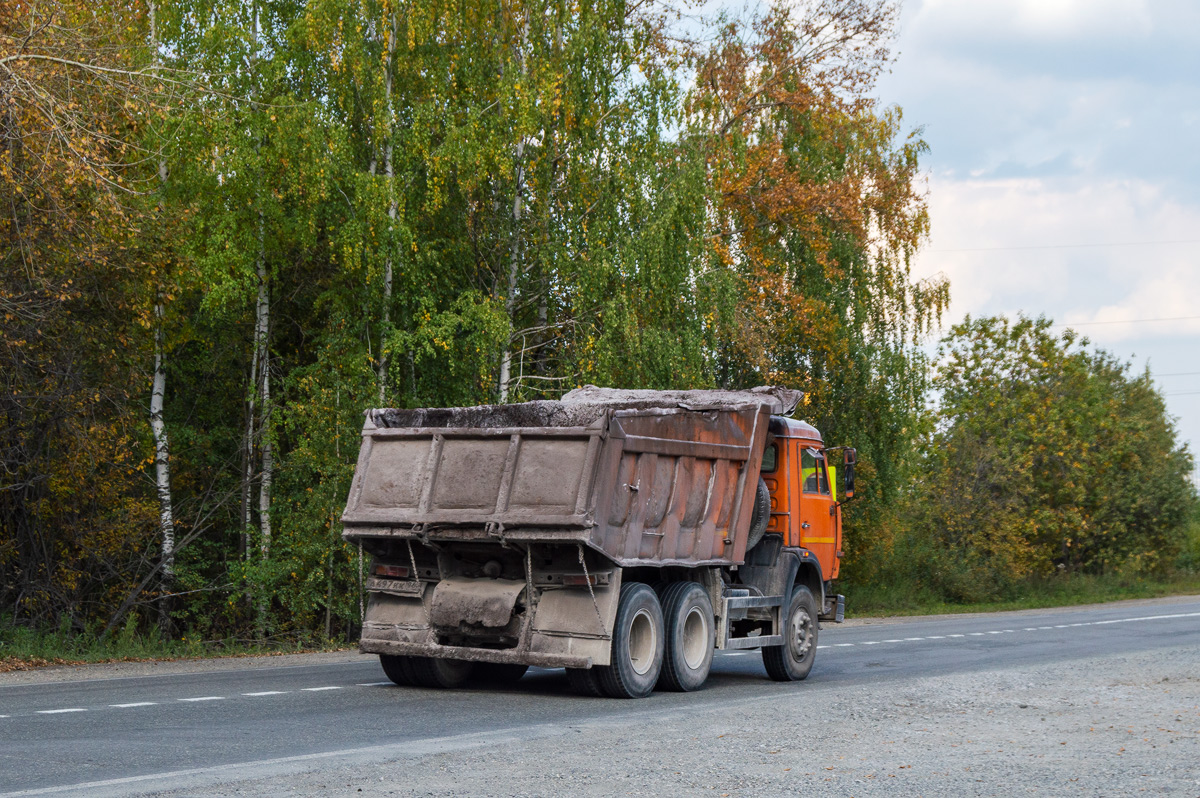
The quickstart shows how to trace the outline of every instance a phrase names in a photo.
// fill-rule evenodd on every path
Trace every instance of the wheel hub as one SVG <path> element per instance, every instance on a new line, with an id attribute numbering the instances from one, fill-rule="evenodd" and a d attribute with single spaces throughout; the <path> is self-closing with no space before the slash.
<path id="1" fill-rule="evenodd" d="M 791 617 L 791 632 L 788 643 L 794 657 L 798 660 L 803 660 L 808 654 L 812 646 L 812 618 L 806 610 L 802 608 Z"/>

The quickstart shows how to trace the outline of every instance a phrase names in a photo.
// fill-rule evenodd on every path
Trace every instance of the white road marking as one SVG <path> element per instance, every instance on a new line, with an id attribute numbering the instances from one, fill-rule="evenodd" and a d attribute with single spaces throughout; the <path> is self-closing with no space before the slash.
<path id="1" fill-rule="evenodd" d="M 1169 619 L 1189 618 L 1200 617 L 1200 612 L 1192 612 L 1105 620 L 1088 622 L 1081 622 L 1051 626 L 1026 627 L 1021 630 L 1027 632 L 1136 622 Z M 912 641 L 935 640 L 973 636 L 998 635 L 1008 633 L 1017 633 L 1016 629 L 1002 629 L 983 632 L 976 632 L 940 635 L 931 635 L 923 637 L 912 637 L 901 639 L 890 639 L 867 641 L 861 641 L 857 643 L 836 643 L 831 645 L 835 647 L 849 647 L 857 645 L 877 645 L 885 643 L 895 643 Z M 817 648 L 826 648 L 831 646 L 822 645 Z"/>
<path id="2" fill-rule="evenodd" d="M 1184 618 L 1200 618 L 1200 612 L 1191 612 L 1122 618 L 1048 626 L 1026 627 L 1021 630 L 1028 632 L 1072 628 Z M 914 642 L 927 640 L 960 639 L 969 636 L 979 636 L 1015 633 L 1015 628 L 982 632 L 958 633 L 942 635 L 862 641 L 855 643 L 844 643 L 822 644 L 818 648 L 867 646 L 891 643 Z M 87 712 L 87 708 L 76 707 L 45 710 L 39 710 L 34 714 L 63 714 Z M 112 708 L 132 708 L 158 705 L 159 702 L 144 701 L 107 705 Z M 201 696 L 176 699 L 181 702 L 199 702 L 225 700 L 225 696 Z M 272 691 L 242 693 L 241 696 L 258 697 L 288 694 L 293 691 Z M 301 688 L 303 692 L 318 692 L 343 689 L 342 685 Z M 724 656 L 748 656 L 758 652 L 743 650 L 723 652 Z M 390 681 L 357 684 L 365 687 L 393 685 Z M 0 718 L 12 718 L 9 714 L 0 714 Z"/>
<path id="3" fill-rule="evenodd" d="M 1117 623 L 1123 623 L 1155 620 L 1200 617 L 1200 612 L 1186 613 L 1159 615 L 1107 620 L 1092 622 L 1092 625 L 1103 625 Z"/>

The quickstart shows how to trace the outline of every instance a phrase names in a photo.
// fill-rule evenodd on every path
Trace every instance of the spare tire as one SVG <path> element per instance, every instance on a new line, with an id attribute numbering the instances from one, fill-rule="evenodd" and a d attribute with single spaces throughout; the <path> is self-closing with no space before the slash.
<path id="1" fill-rule="evenodd" d="M 770 517 L 770 494 L 764 479 L 760 476 L 755 494 L 753 512 L 746 548 L 747 553 L 761 541 L 766 531 Z"/>

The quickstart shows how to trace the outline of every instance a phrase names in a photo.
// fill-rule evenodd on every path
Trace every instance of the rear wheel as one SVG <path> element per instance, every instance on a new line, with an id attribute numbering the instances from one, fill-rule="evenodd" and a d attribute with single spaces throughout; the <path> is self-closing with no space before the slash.
<path id="1" fill-rule="evenodd" d="M 578 694 L 589 697 L 603 697 L 604 693 L 598 678 L 597 668 L 586 669 L 567 668 L 566 672 L 571 689 Z"/>
<path id="2" fill-rule="evenodd" d="M 413 684 L 412 676 L 409 667 L 410 657 L 396 655 L 380 654 L 381 665 L 388 678 L 397 685 L 406 686 Z"/>
<path id="3" fill-rule="evenodd" d="M 514 684 L 522 678 L 528 669 L 529 665 L 517 664 L 475 662 L 472 676 L 474 680 L 482 683 L 496 685 L 509 685 Z"/>
<path id="4" fill-rule="evenodd" d="M 818 614 L 817 603 L 810 590 L 802 585 L 796 585 L 793 590 L 783 621 L 783 645 L 762 648 L 764 665 L 770 678 L 777 681 L 803 680 L 807 677 L 813 665 L 817 648 L 818 628 Z"/>
<path id="5" fill-rule="evenodd" d="M 662 668 L 665 643 L 663 615 L 659 600 L 653 589 L 644 583 L 632 582 L 622 585 L 613 635 L 611 665 L 596 668 L 599 682 L 606 695 L 615 698 L 640 698 L 649 695 L 656 685 Z"/>
<path id="6" fill-rule="evenodd" d="M 460 686 L 470 678 L 474 663 L 459 660 L 422 657 L 412 657 L 410 661 L 410 669 L 412 673 L 413 683 L 420 686 L 432 688 L 452 688 Z"/>
<path id="7" fill-rule="evenodd" d="M 695 582 L 679 582 L 668 585 L 662 596 L 666 638 L 664 662 L 658 684 L 660 688 L 675 691 L 692 691 L 701 687 L 709 676 L 715 645 L 712 605 L 707 593 L 701 585 Z"/>

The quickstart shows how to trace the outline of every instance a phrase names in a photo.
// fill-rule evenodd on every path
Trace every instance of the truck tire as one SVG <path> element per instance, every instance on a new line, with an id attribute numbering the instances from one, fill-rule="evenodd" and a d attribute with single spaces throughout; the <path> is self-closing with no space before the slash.
<path id="1" fill-rule="evenodd" d="M 595 668 L 599 682 L 605 694 L 613 698 L 640 698 L 648 696 L 655 688 L 662 668 L 665 645 L 665 633 L 662 609 L 658 597 L 650 586 L 636 581 L 622 584 L 613 635 L 611 665 Z"/>
<path id="2" fill-rule="evenodd" d="M 754 548 L 762 539 L 765 534 L 770 518 L 770 493 L 764 479 L 759 477 L 754 499 L 753 512 L 746 547 L 747 552 Z"/>
<path id="3" fill-rule="evenodd" d="M 763 662 L 769 677 L 776 681 L 795 681 L 805 679 L 811 670 L 817 649 L 818 629 L 818 610 L 816 601 L 809 589 L 803 585 L 795 585 L 783 619 L 784 644 L 777 646 L 767 646 L 762 649 Z"/>
<path id="4" fill-rule="evenodd" d="M 566 672 L 571 689 L 578 694 L 588 697 L 603 697 L 604 693 L 598 678 L 597 668 L 587 669 L 566 668 Z"/>
<path id="5" fill-rule="evenodd" d="M 474 663 L 460 660 L 423 657 L 411 657 L 409 668 L 412 674 L 413 683 L 423 687 L 448 689 L 460 686 L 470 678 Z"/>
<path id="6" fill-rule="evenodd" d="M 513 685 L 524 676 L 528 669 L 529 665 L 517 664 L 479 662 L 474 665 L 472 680 L 485 684 L 496 685 Z"/>
<path id="7" fill-rule="evenodd" d="M 658 683 L 660 689 L 681 692 L 697 690 L 704 684 L 710 672 L 715 646 L 714 617 L 711 602 L 706 590 L 697 582 L 677 582 L 667 586 L 662 598 L 666 643 L 663 667 Z"/>
<path id="8" fill-rule="evenodd" d="M 380 654 L 380 662 L 385 673 L 392 682 L 400 686 L 409 686 L 413 684 L 413 680 L 409 661 L 411 657 L 396 655 Z"/>

